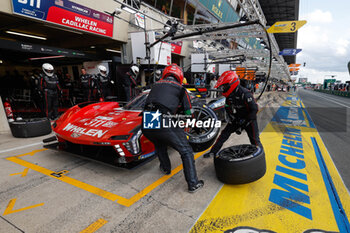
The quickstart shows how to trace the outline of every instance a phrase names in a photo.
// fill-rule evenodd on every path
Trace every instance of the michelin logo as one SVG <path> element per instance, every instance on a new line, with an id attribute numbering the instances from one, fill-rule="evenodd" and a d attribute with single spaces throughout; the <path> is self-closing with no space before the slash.
<path id="1" fill-rule="evenodd" d="M 143 128 L 146 129 L 160 129 L 161 127 L 161 114 L 158 109 L 156 112 L 143 112 Z"/>

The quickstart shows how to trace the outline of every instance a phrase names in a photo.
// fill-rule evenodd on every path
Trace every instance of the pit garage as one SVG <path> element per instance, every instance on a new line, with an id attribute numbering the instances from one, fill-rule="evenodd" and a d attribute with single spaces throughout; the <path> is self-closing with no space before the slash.
<path id="1" fill-rule="evenodd" d="M 81 91 L 79 88 L 81 69 L 84 65 L 90 74 L 97 74 L 96 65 L 103 63 L 109 68 L 112 79 L 116 81 L 116 66 L 121 63 L 121 49 L 123 42 L 112 38 L 78 30 L 72 29 L 62 26 L 48 23 L 40 20 L 30 19 L 16 15 L 4 14 L 0 14 L 0 19 L 2 23 L 0 34 L 0 70 L 1 94 L 3 102 L 7 98 L 11 97 L 12 108 L 17 116 L 26 117 L 30 117 L 41 116 L 38 104 L 33 102 L 33 91 L 32 76 L 36 76 L 43 71 L 41 67 L 43 63 L 51 63 L 54 67 L 57 74 L 64 93 L 60 101 L 60 112 L 64 111 L 73 104 L 81 102 L 79 98 Z M 115 87 L 115 93 L 119 87 Z M 77 99 L 72 97 L 77 95 Z"/>

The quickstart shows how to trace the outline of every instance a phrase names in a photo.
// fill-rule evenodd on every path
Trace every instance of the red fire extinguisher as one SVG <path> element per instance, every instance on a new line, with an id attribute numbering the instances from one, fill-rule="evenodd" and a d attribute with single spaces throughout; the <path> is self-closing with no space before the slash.
<path id="1" fill-rule="evenodd" d="M 4 103 L 5 110 L 7 118 L 10 120 L 14 120 L 14 118 L 12 110 L 10 103 L 8 99 L 6 99 Z"/>

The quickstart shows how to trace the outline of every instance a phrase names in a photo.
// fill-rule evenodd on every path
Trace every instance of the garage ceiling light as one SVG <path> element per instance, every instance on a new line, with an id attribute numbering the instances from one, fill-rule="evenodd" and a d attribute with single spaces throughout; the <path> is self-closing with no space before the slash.
<path id="1" fill-rule="evenodd" d="M 121 51 L 110 49 L 106 49 L 106 51 L 117 53 L 121 53 Z"/>
<path id="2" fill-rule="evenodd" d="M 122 4 L 121 9 L 126 11 L 132 14 L 135 14 L 140 8 L 140 1 L 138 0 L 124 0 Z"/>
<path id="3" fill-rule="evenodd" d="M 28 37 L 36 39 L 47 40 L 47 38 L 39 36 L 32 35 L 23 33 L 16 32 L 10 31 L 6 31 L 6 33 L 20 36 Z"/>
<path id="4" fill-rule="evenodd" d="M 51 56 L 43 57 L 29 58 L 29 60 L 32 60 L 30 61 L 35 60 L 40 60 L 49 59 L 62 58 L 66 56 L 62 55 L 59 55 L 57 56 Z"/>
<path id="5" fill-rule="evenodd" d="M 136 12 L 136 11 L 129 7 L 123 4 L 121 8 L 126 11 L 132 14 L 135 14 Z"/>

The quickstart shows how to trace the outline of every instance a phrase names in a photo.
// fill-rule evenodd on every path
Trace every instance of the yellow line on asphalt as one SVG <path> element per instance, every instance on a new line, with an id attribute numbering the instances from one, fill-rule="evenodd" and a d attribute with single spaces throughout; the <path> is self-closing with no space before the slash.
<path id="1" fill-rule="evenodd" d="M 28 155 L 32 156 L 37 153 L 40 152 L 48 150 L 45 148 L 42 149 L 34 150 L 28 153 L 25 153 L 20 155 L 14 156 L 16 157 L 20 158 L 18 157 L 23 157 Z"/>
<path id="2" fill-rule="evenodd" d="M 10 174 L 10 176 L 21 175 L 21 177 L 24 177 L 28 174 L 29 168 L 25 168 L 23 172 Z"/>
<path id="3" fill-rule="evenodd" d="M 18 164 L 22 166 L 26 167 L 43 174 L 72 185 L 79 188 L 84 190 L 102 197 L 109 200 L 114 201 L 118 200 L 118 203 L 122 204 L 126 205 L 125 204 L 129 203 L 128 199 L 122 197 L 107 191 L 101 189 L 91 185 L 85 183 L 70 177 L 63 175 L 60 177 L 56 177 L 50 174 L 54 174 L 55 172 L 50 170 L 31 163 L 16 157 L 8 157 L 10 158 L 5 158 L 10 161 Z"/>
<path id="4" fill-rule="evenodd" d="M 10 214 L 19 212 L 30 209 L 38 207 L 44 205 L 44 203 L 42 203 L 26 207 L 15 210 L 13 210 L 15 204 L 17 199 L 15 198 L 13 199 L 11 199 L 8 204 L 3 214 L 4 216 Z"/>
<path id="5" fill-rule="evenodd" d="M 91 233 L 95 232 L 107 223 L 109 222 L 103 219 L 98 219 L 98 220 L 87 227 L 87 228 L 80 232 L 81 233 Z"/>
<path id="6" fill-rule="evenodd" d="M 160 178 L 130 198 L 128 199 L 110 192 L 101 189 L 70 177 L 63 175 L 60 177 L 53 176 L 56 172 L 26 161 L 18 157 L 29 155 L 33 155 L 38 152 L 42 151 L 44 150 L 37 150 L 29 153 L 24 154 L 17 156 L 6 158 L 7 160 L 28 168 L 61 181 L 99 196 L 112 201 L 117 201 L 117 203 L 127 207 L 129 207 L 159 186 L 182 170 L 183 168 L 182 164 L 178 166 L 172 170 L 170 175 L 165 175 Z M 205 150 L 201 152 L 194 155 L 194 159 L 196 159 L 206 152 Z"/>

